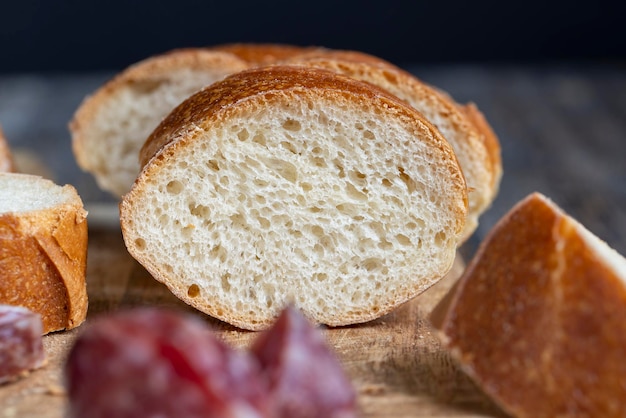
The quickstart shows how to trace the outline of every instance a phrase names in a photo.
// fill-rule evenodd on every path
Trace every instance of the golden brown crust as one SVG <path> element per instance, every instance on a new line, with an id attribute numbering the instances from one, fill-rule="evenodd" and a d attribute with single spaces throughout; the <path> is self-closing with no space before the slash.
<path id="1" fill-rule="evenodd" d="M 232 43 L 234 44 L 227 44 L 219 45 L 209 48 L 210 50 L 219 51 L 230 53 L 250 64 L 250 66 L 263 66 L 287 59 L 291 57 L 319 50 L 322 48 L 314 47 L 304 47 L 292 45 L 278 44 Z"/>
<path id="2" fill-rule="evenodd" d="M 87 250 L 87 230 L 86 213 L 79 201 L 53 208 L 20 214 L 6 213 L 0 216 L 0 303 L 23 306 L 42 315 L 44 333 L 78 327 L 85 319 L 88 305 L 85 279 Z"/>
<path id="3" fill-rule="evenodd" d="M 13 159 L 8 143 L 5 138 L 2 129 L 0 125 L 0 172 L 11 172 L 15 171 L 15 168 Z"/>
<path id="4" fill-rule="evenodd" d="M 539 194 L 533 194 L 520 203 L 501 220 L 482 245 L 451 297 L 446 298 L 433 314 L 433 324 L 440 329 L 444 343 L 471 377 L 506 410 L 516 417 L 589 416 L 620 417 L 626 415 L 626 406 L 621 400 L 626 399 L 626 365 L 623 361 L 626 344 L 626 285 L 623 271 L 619 272 L 603 261 L 597 250 L 583 235 L 579 225 Z"/>
<path id="5" fill-rule="evenodd" d="M 478 130 L 481 134 L 481 137 L 490 157 L 493 175 L 493 180 L 492 187 L 494 195 L 497 194 L 503 171 L 501 157 L 501 147 L 497 136 L 483 114 L 474 103 L 469 103 L 461 107 L 462 110 Z"/>
<path id="6" fill-rule="evenodd" d="M 132 86 L 139 89 L 150 89 L 169 77 L 171 73 L 181 69 L 203 71 L 201 70 L 214 69 L 225 73 L 239 71 L 249 67 L 249 64 L 231 53 L 201 48 L 189 48 L 185 49 L 178 49 L 156 56 L 151 57 L 132 65 L 102 86 L 92 95 L 86 98 L 78 109 L 69 125 L 72 136 L 72 147 L 78 163 L 83 169 L 90 169 L 87 154 L 93 151 L 89 148 L 86 129 L 91 125 L 99 110 L 113 95 L 125 88 Z"/>

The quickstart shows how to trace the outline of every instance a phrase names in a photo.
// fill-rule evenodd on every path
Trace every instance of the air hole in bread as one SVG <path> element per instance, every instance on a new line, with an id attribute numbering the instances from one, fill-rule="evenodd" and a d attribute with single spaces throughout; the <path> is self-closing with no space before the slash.
<path id="1" fill-rule="evenodd" d="M 382 180 L 382 184 L 386 187 L 392 187 L 393 185 L 393 184 L 390 180 L 385 178 L 385 179 Z"/>
<path id="2" fill-rule="evenodd" d="M 324 246 L 318 243 L 314 245 L 313 250 L 316 254 L 320 256 L 320 257 L 324 255 L 325 251 Z"/>
<path id="3" fill-rule="evenodd" d="M 234 214 L 229 217 L 231 221 L 232 225 L 232 227 L 244 229 L 247 229 L 248 225 L 247 221 L 244 215 L 237 213 L 238 214 Z"/>
<path id="4" fill-rule="evenodd" d="M 249 137 L 250 135 L 247 129 L 242 129 L 238 132 L 237 137 L 242 141 L 246 141 Z"/>
<path id="5" fill-rule="evenodd" d="M 348 203 L 344 203 L 337 205 L 336 208 L 339 212 L 351 217 L 354 217 L 359 211 L 358 207 L 356 205 Z"/>
<path id="6" fill-rule="evenodd" d="M 258 133 L 256 134 L 255 134 L 252 140 L 253 142 L 263 146 L 265 146 L 267 142 L 265 137 L 262 133 Z"/>
<path id="7" fill-rule="evenodd" d="M 296 132 L 301 130 L 301 124 L 299 121 L 292 119 L 287 119 L 282 125 L 285 130 Z"/>
<path id="8" fill-rule="evenodd" d="M 413 193 L 416 189 L 416 185 L 414 180 L 407 174 L 406 175 L 405 171 L 403 167 L 398 167 L 399 172 L 399 176 L 400 178 L 405 184 L 409 193 Z"/>
<path id="9" fill-rule="evenodd" d="M 328 275 L 325 273 L 319 272 L 321 273 L 315 273 L 313 276 L 314 280 L 321 282 L 323 282 L 327 280 L 328 279 Z"/>
<path id="10" fill-rule="evenodd" d="M 225 262 L 227 255 L 227 251 L 219 244 L 215 246 L 209 251 L 209 256 L 214 259 L 218 259 L 221 262 Z"/>
<path id="11" fill-rule="evenodd" d="M 220 181 L 219 179 L 221 185 L 225 186 L 225 187 L 229 185 L 230 183 L 229 177 L 225 176 L 220 177 Z"/>
<path id="12" fill-rule="evenodd" d="M 298 150 L 296 148 L 293 143 L 294 142 L 287 141 L 283 141 L 280 143 L 281 147 L 282 147 L 288 151 L 293 154 L 299 154 Z"/>
<path id="13" fill-rule="evenodd" d="M 373 132 L 369 130 L 367 130 L 363 133 L 363 137 L 366 139 L 370 140 L 374 140 L 375 138 L 375 136 Z"/>
<path id="14" fill-rule="evenodd" d="M 142 80 L 140 81 L 134 81 L 130 86 L 134 94 L 138 96 L 144 96 L 149 95 L 154 92 L 158 89 L 164 84 L 163 80 Z"/>
<path id="15" fill-rule="evenodd" d="M 176 195 L 182 192 L 184 188 L 184 186 L 181 181 L 175 180 L 171 180 L 173 181 L 168 182 L 166 186 L 166 189 L 168 193 Z"/>
<path id="16" fill-rule="evenodd" d="M 292 164 L 287 161 L 281 159 L 275 158 L 269 158 L 264 161 L 267 167 L 285 179 L 293 183 L 297 181 L 298 177 L 298 173 L 296 167 Z"/>
<path id="17" fill-rule="evenodd" d="M 366 175 L 356 170 L 351 170 L 349 173 L 349 179 L 360 186 L 364 186 L 367 182 L 366 179 Z"/>
<path id="18" fill-rule="evenodd" d="M 355 200 L 360 201 L 365 201 L 367 200 L 367 196 L 364 192 L 360 191 L 357 189 L 351 183 L 347 183 L 346 186 L 346 190 L 347 196 Z"/>
<path id="19" fill-rule="evenodd" d="M 402 245 L 404 246 L 408 246 L 412 245 L 412 242 L 411 241 L 406 235 L 402 234 L 397 234 L 396 237 L 397 242 Z"/>
<path id="20" fill-rule="evenodd" d="M 191 236 L 195 227 L 193 224 L 189 224 L 182 229 L 182 233 L 183 237 L 188 238 Z"/>
<path id="21" fill-rule="evenodd" d="M 211 213 L 211 209 L 208 207 L 204 205 L 192 203 L 188 206 L 191 214 L 198 217 L 203 219 L 207 219 L 209 218 Z"/>
<path id="22" fill-rule="evenodd" d="M 435 235 L 435 244 L 438 246 L 443 246 L 445 243 L 447 239 L 447 237 L 446 235 L 442 230 Z"/>
<path id="23" fill-rule="evenodd" d="M 146 241 L 142 238 L 136 238 L 134 241 L 135 245 L 138 250 L 143 251 L 146 249 Z"/>
<path id="24" fill-rule="evenodd" d="M 307 183 L 301 183 L 301 188 L 302 186 L 303 191 L 307 192 L 312 190 L 313 188 L 313 186 L 311 184 Z"/>
<path id="25" fill-rule="evenodd" d="M 260 216 L 257 218 L 260 225 L 263 229 L 269 229 L 271 226 L 271 222 L 267 219 L 263 217 Z"/>
<path id="26" fill-rule="evenodd" d="M 369 258 L 362 261 L 362 267 L 366 269 L 367 271 L 371 272 L 380 270 L 382 268 L 383 264 L 382 260 L 378 258 Z"/>
<path id="27" fill-rule="evenodd" d="M 221 276 L 221 287 L 223 291 L 228 292 L 231 290 L 231 285 L 229 279 L 230 281 L 231 275 L 228 273 L 226 273 Z"/>
<path id="28" fill-rule="evenodd" d="M 200 289 L 198 285 L 197 284 L 193 284 L 188 287 L 187 294 L 189 297 L 193 298 L 197 297 L 200 293 Z"/>
<path id="29" fill-rule="evenodd" d="M 219 171 L 220 169 L 219 164 L 217 160 L 210 160 L 207 162 L 207 166 L 212 170 L 215 171 Z"/>
<path id="30" fill-rule="evenodd" d="M 324 158 L 320 157 L 312 157 L 311 160 L 313 164 L 317 167 L 322 168 L 326 168 L 327 166 L 326 160 Z"/>
<path id="31" fill-rule="evenodd" d="M 354 125 L 354 126 L 357 130 L 361 130 L 365 129 L 363 124 L 360 122 L 356 122 Z"/>

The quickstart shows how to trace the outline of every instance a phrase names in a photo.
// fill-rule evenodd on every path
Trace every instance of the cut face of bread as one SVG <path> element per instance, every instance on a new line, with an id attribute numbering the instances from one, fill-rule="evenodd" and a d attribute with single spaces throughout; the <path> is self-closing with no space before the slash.
<path id="1" fill-rule="evenodd" d="M 456 245 L 466 217 L 466 185 L 452 149 L 438 131 L 415 110 L 375 87 L 322 70 L 286 66 L 244 71 L 191 96 L 169 115 L 148 139 L 141 152 L 145 168 L 120 205 L 123 237 L 131 254 L 181 299 L 204 312 L 242 328 L 257 329 L 268 327 L 286 304 L 293 303 L 314 321 L 335 326 L 372 320 L 420 293 L 445 275 L 454 260 Z"/>
<path id="2" fill-rule="evenodd" d="M 432 323 L 440 330 L 443 342 L 467 373 L 497 402 L 514 417 L 592 416 L 613 417 L 626 417 L 626 362 L 626 260 L 598 238 L 540 194 L 533 194 L 521 202 L 502 219 L 486 239 L 458 284 L 431 314 Z"/>
<path id="3" fill-rule="evenodd" d="M 231 53 L 199 49 L 184 49 L 153 57 L 133 65 L 106 84 L 83 102 L 77 111 L 70 125 L 74 152 L 78 165 L 84 170 L 93 174 L 99 186 L 115 195 L 120 196 L 129 190 L 139 171 L 138 152 L 148 136 L 165 116 L 184 99 L 201 88 L 223 78 L 229 74 L 248 68 L 248 64 Z"/>
<path id="4" fill-rule="evenodd" d="M 469 190 L 469 212 L 465 230 L 461 237 L 461 241 L 466 240 L 476 229 L 479 217 L 491 204 L 495 197 L 499 181 L 490 157 L 489 151 L 481 138 L 481 132 L 456 103 L 448 96 L 420 81 L 410 74 L 387 62 L 372 56 L 352 51 L 341 51 L 325 50 L 300 55 L 290 58 L 287 63 L 307 65 L 332 71 L 379 86 L 405 101 L 424 115 L 441 133 L 454 149 L 466 179 Z"/>
<path id="5" fill-rule="evenodd" d="M 36 176 L 11 173 L 0 173 L 0 303 L 25 307 L 41 315 L 43 323 L 44 333 L 77 327 L 85 320 L 87 309 L 86 279 L 87 229 L 86 214 L 81 200 L 72 186 L 60 186 Z"/>
<path id="6" fill-rule="evenodd" d="M 14 171 L 14 165 L 12 155 L 7 141 L 3 134 L 2 128 L 0 126 L 0 172 L 10 172 Z"/>

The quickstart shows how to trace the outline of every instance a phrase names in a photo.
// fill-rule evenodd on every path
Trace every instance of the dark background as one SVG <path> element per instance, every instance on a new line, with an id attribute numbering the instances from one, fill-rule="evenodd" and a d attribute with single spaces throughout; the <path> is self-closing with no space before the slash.
<path id="1" fill-rule="evenodd" d="M 0 72 L 9 73 L 31 72 L 76 72 L 98 70 L 118 70 L 145 57 L 177 47 L 209 45 L 230 42 L 276 42 L 360 50 L 380 56 L 402 66 L 417 64 L 586 62 L 622 63 L 626 57 L 626 32 L 621 1 L 550 1 L 529 0 L 524 2 L 414 1 L 381 0 L 377 1 L 327 0 L 303 2 L 293 1 L 205 1 L 181 0 L 168 2 L 141 0 L 82 1 L 70 0 L 2 0 L 0 31 Z"/>

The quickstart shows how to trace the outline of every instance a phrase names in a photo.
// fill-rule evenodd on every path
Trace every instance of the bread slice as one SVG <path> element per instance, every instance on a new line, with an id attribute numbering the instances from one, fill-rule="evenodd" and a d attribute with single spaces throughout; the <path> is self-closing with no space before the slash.
<path id="1" fill-rule="evenodd" d="M 70 123 L 73 150 L 78 166 L 94 175 L 99 187 L 117 196 L 127 192 L 139 172 L 138 153 L 145 140 L 159 123 L 173 108 L 190 95 L 205 86 L 223 78 L 227 75 L 248 68 L 249 64 L 231 53 L 199 49 L 180 49 L 144 60 L 129 67 L 99 89 L 81 104 Z"/>
<path id="2" fill-rule="evenodd" d="M 413 108 L 374 86 L 329 72 L 300 66 L 278 66 L 240 72 L 193 95 L 173 111 L 151 135 L 141 151 L 143 171 L 120 205 L 122 230 L 128 250 L 158 280 L 166 284 L 175 295 L 203 312 L 245 329 L 261 329 L 270 325 L 285 305 L 292 303 L 313 321 L 335 326 L 366 321 L 380 316 L 423 291 L 446 274 L 454 261 L 456 246 L 466 218 L 466 185 L 453 151 L 440 133 Z"/>
<path id="3" fill-rule="evenodd" d="M 38 176 L 12 173 L 0 173 L 0 304 L 17 305 L 25 307 L 42 316 L 44 333 L 77 327 L 85 320 L 87 310 L 86 273 L 87 231 L 86 213 L 80 198 L 72 186 L 59 186 Z"/>
<path id="4" fill-rule="evenodd" d="M 626 416 L 626 293 L 626 260 L 542 195 L 532 194 L 517 205 L 499 222 L 481 246 L 477 254 L 456 286 L 432 313 L 431 320 L 441 333 L 443 343 L 464 369 L 501 407 L 515 417 L 597 416 L 608 417 Z"/>
<path id="5" fill-rule="evenodd" d="M 484 135 L 458 104 L 447 95 L 419 80 L 409 73 L 384 60 L 362 53 L 354 51 L 319 50 L 291 57 L 287 62 L 291 64 L 302 64 L 334 71 L 347 76 L 374 84 L 404 100 L 420 112 L 439 130 L 452 146 L 463 170 L 469 190 L 469 212 L 465 230 L 461 237 L 461 241 L 465 241 L 477 229 L 479 216 L 490 206 L 496 195 L 501 171 L 501 161 L 492 161 L 490 151 L 482 138 Z M 481 115 L 474 105 L 467 111 L 478 119 Z M 491 130 L 490 140 L 497 144 L 497 139 Z M 487 130 L 489 126 L 483 116 L 481 120 Z"/>
<path id="6" fill-rule="evenodd" d="M 1 126 L 0 127 L 0 172 L 11 172 L 15 171 L 15 169 L 12 154 L 9 147 L 8 143 L 3 133 Z"/>

